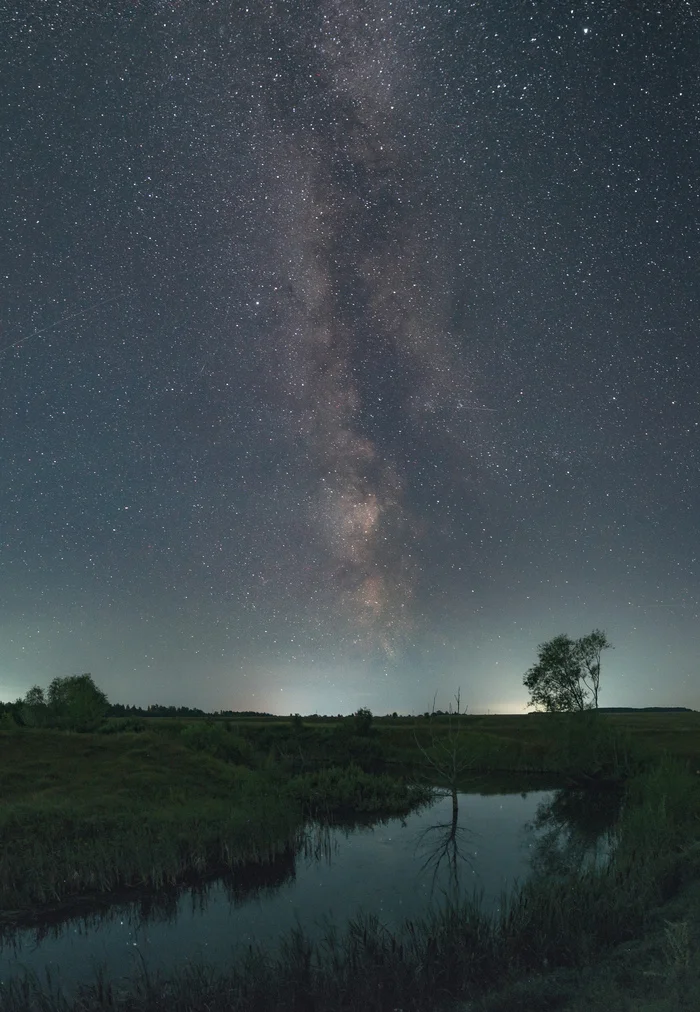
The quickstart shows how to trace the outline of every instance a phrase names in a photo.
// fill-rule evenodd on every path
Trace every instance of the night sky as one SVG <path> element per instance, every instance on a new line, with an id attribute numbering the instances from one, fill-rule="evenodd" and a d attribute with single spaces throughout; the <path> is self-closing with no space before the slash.
<path id="1" fill-rule="evenodd" d="M 616 648 L 604 655 L 600 705 L 700 705 L 700 335 L 700 14 L 689 0 L 546 3 L 523 0 L 296 0 L 61 2 L 15 4 L 0 16 L 0 699 L 9 700 L 54 677 L 89 671 L 113 702 L 310 713 L 417 711 L 447 706 L 457 687 L 472 712 L 522 712 L 529 698 L 521 680 L 543 639 L 604 629 Z"/>

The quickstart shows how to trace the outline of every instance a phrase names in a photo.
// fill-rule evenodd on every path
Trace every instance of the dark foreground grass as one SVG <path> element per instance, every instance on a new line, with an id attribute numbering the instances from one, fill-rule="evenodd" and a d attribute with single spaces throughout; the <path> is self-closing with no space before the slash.
<path id="1" fill-rule="evenodd" d="M 508 898 L 503 897 L 496 916 L 485 915 L 477 899 L 448 902 L 436 915 L 389 932 L 373 916 L 355 921 L 341 933 L 329 930 L 323 942 L 313 945 L 301 930 L 290 935 L 277 953 L 249 948 L 224 972 L 200 966 L 169 979 L 150 977 L 145 967 L 137 979 L 116 984 L 99 979 L 70 1000 L 42 990 L 31 977 L 0 990 L 0 1002 L 5 1012 L 104 1012 L 108 1009 L 135 1012 L 351 1012 L 377 1012 L 488 1007 L 485 1002 L 497 1000 L 495 992 L 509 986 L 513 1002 L 518 987 L 531 990 L 519 1004 L 491 1005 L 505 1009 L 563 1008 L 590 967 L 602 953 L 643 935 L 650 927 L 654 911 L 698 875 L 699 781 L 682 762 L 666 759 L 629 780 L 624 810 L 619 825 L 617 847 L 609 866 L 556 878 L 530 879 Z M 680 964 L 686 959 L 683 928 L 672 928 L 668 943 Z"/>

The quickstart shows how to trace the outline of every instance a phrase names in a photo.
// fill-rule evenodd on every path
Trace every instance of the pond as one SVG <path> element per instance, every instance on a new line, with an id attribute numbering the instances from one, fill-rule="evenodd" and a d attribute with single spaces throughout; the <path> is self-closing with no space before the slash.
<path id="1" fill-rule="evenodd" d="M 167 972 L 181 968 L 190 960 L 224 966 L 235 947 L 257 943 L 273 948 L 290 929 L 300 924 L 311 937 L 321 938 L 330 920 L 341 929 L 361 911 L 374 914 L 391 929 L 440 905 L 447 894 L 481 894 L 484 911 L 496 911 L 504 892 L 533 874 L 555 875 L 588 862 L 603 863 L 611 853 L 619 798 L 600 793 L 530 788 L 503 793 L 486 785 L 457 794 L 438 797 L 433 804 L 404 818 L 375 819 L 333 826 L 307 825 L 295 848 L 267 868 L 245 869 L 184 888 L 107 902 L 4 934 L 0 949 L 0 982 L 23 974 L 24 967 L 37 973 L 43 982 L 47 969 L 67 994 L 80 982 L 93 981 L 98 965 L 113 979 L 132 975 L 143 960 L 148 968 Z"/>

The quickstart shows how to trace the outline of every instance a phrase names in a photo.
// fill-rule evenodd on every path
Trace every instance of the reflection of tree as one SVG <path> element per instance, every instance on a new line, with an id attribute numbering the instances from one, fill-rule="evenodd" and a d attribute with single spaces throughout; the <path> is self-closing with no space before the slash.
<path id="1" fill-rule="evenodd" d="M 420 871 L 432 869 L 431 891 L 434 890 L 440 869 L 444 864 L 448 873 L 448 888 L 456 894 L 459 890 L 459 874 L 462 862 L 466 862 L 472 868 L 470 857 L 464 849 L 465 836 L 471 835 L 467 829 L 459 826 L 459 804 L 457 788 L 453 786 L 444 796 L 452 799 L 451 820 L 427 827 L 419 836 L 417 849 L 423 852 L 424 860 Z"/>
<path id="2" fill-rule="evenodd" d="M 598 790 L 564 789 L 556 792 L 551 800 L 540 804 L 533 820 L 525 827 L 531 831 L 539 831 L 543 834 L 535 841 L 531 863 L 535 875 L 549 878 L 569 875 L 584 867 L 600 863 L 610 851 L 614 840 L 616 823 L 620 813 L 623 795 L 620 790 Z"/>

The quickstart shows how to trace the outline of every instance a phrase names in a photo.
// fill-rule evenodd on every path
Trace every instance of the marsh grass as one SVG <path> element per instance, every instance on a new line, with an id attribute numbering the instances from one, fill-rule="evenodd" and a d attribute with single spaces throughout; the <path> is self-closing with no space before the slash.
<path id="1" fill-rule="evenodd" d="M 288 786 L 289 794 L 302 805 L 305 813 L 315 818 L 324 817 L 331 818 L 356 813 L 405 814 L 420 805 L 430 803 L 435 793 L 431 788 L 395 779 L 387 775 L 371 775 L 354 765 L 343 768 L 336 767 L 293 777 Z"/>
<path id="2" fill-rule="evenodd" d="M 230 1012 L 380 1012 L 456 1008 L 455 1002 L 470 1001 L 469 1008 L 555 1008 L 564 991 L 550 974 L 555 970 L 569 986 L 598 955 L 644 932 L 657 909 L 699 870 L 698 847 L 699 784 L 681 762 L 665 759 L 661 764 L 634 777 L 628 785 L 626 803 L 618 825 L 618 845 L 609 863 L 603 868 L 589 868 L 555 880 L 534 876 L 501 901 L 495 915 L 484 914 L 479 896 L 453 898 L 429 916 L 391 932 L 373 915 L 355 919 L 343 932 L 329 926 L 323 941 L 313 944 L 300 927 L 273 953 L 257 948 L 244 949 L 224 972 L 200 965 L 168 979 L 148 975 L 144 966 L 132 981 L 116 985 L 101 978 L 71 999 L 48 995 L 32 977 L 5 986 L 0 995 L 5 1012 L 103 1012 L 106 1008 L 134 1012 Z M 666 925 L 666 965 L 677 974 L 685 971 L 691 958 L 688 934 L 680 918 Z M 539 985 L 531 985 L 528 1003 L 489 1004 L 489 992 L 542 974 Z"/>
<path id="3" fill-rule="evenodd" d="M 626 729 L 614 726 L 595 715 L 565 715 L 564 719 L 549 721 L 544 734 L 541 725 L 538 734 L 530 736 L 514 732 L 509 736 L 487 732 L 464 723 L 449 730 L 442 725 L 416 731 L 413 743 L 408 742 L 406 728 L 387 732 L 386 748 L 392 760 L 407 766 L 426 765 L 435 768 L 444 764 L 445 741 L 449 734 L 454 765 L 475 772 L 495 772 L 550 773 L 564 776 L 624 778 L 647 756 Z"/>
<path id="4" fill-rule="evenodd" d="M 6 921 L 16 912 L 62 901 L 68 897 L 140 886 L 161 887 L 213 867 L 230 868 L 251 861 L 268 862 L 294 843 L 304 818 L 300 806 L 280 792 L 276 778 L 226 764 L 206 754 L 186 750 L 182 745 L 142 734 L 117 736 L 68 735 L 58 732 L 32 731 L 2 739 L 0 751 L 0 904 Z"/>
<path id="5" fill-rule="evenodd" d="M 291 778 L 273 762 L 263 771 L 229 763 L 207 748 L 222 749 L 228 733 L 196 724 L 184 735 L 170 727 L 165 734 L 75 735 L 43 730 L 0 736 L 0 922 L 18 921 L 20 913 L 90 894 L 99 894 L 128 889 L 169 887 L 188 877 L 253 863 L 266 864 L 297 844 L 305 818 L 365 813 L 402 814 L 429 800 L 432 792 L 387 776 L 374 776 L 351 764 Z M 239 749 L 240 739 L 230 734 L 228 757 Z"/>
<path id="6" fill-rule="evenodd" d="M 250 808 L 236 810 L 224 801 L 205 801 L 196 805 L 191 801 L 186 808 L 139 811 L 124 810 L 113 815 L 92 815 L 64 804 L 40 811 L 16 805 L 0 822 L 0 886 L 5 914 L 61 901 L 70 896 L 141 887 L 158 888 L 175 884 L 187 875 L 202 874 L 213 867 L 232 868 L 247 862 L 270 862 L 292 844 L 300 823 L 294 812 L 280 806 L 255 812 Z"/>
<path id="7" fill-rule="evenodd" d="M 460 715 L 458 724 L 465 754 L 474 758 L 474 768 L 479 771 L 508 771 L 592 774 L 601 771 L 624 777 L 643 764 L 653 764 L 667 754 L 683 760 L 690 769 L 700 769 L 700 712 L 645 712 L 611 713 L 598 711 L 591 714 L 573 715 L 555 713 L 512 715 Z M 448 715 L 429 718 L 407 718 L 375 722 L 380 738 L 390 760 L 407 767 L 422 760 L 417 745 L 430 750 L 437 738 L 455 729 Z"/>

